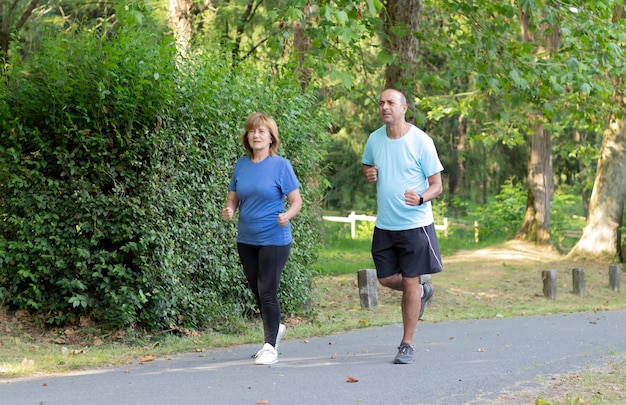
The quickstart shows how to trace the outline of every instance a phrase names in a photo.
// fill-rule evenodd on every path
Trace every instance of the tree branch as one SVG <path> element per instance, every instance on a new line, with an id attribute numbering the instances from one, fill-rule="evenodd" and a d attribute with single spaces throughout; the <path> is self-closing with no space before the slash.
<path id="1" fill-rule="evenodd" d="M 17 23 L 15 27 L 15 31 L 18 32 L 23 26 L 31 15 L 33 11 L 37 6 L 39 0 L 30 0 L 26 10 L 24 12 Z"/>

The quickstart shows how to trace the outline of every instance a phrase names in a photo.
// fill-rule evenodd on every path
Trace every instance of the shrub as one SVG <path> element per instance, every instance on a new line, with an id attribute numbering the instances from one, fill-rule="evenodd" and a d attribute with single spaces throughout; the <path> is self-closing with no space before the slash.
<path id="1" fill-rule="evenodd" d="M 301 183 L 305 207 L 293 223 L 295 240 L 280 293 L 286 312 L 303 313 L 308 309 L 312 268 L 319 242 L 319 158 L 324 139 L 324 118 L 317 111 L 314 99 L 286 86 L 259 79 L 254 72 L 240 71 L 235 77 L 208 54 L 188 62 L 178 60 L 170 40 L 146 31 L 136 36 L 136 28 L 119 30 L 103 39 L 91 33 L 46 39 L 37 55 L 9 67 L 0 92 L 0 303 L 41 314 L 47 324 L 73 323 L 83 316 L 113 327 L 139 324 L 153 329 L 176 325 L 203 328 L 229 324 L 254 311 L 254 302 L 244 283 L 235 250 L 235 223 L 224 224 L 220 216 L 235 159 L 244 152 L 238 141 L 246 115 L 257 110 L 272 114 L 277 120 L 285 147 L 282 155 L 291 159 Z"/>
<path id="2" fill-rule="evenodd" d="M 495 201 L 476 209 L 475 215 L 480 225 L 480 238 L 487 240 L 492 238 L 498 240 L 505 240 L 511 238 L 519 228 L 525 212 L 526 206 L 527 191 L 522 185 L 515 183 L 513 179 L 508 179 L 502 187 L 500 193 L 495 197 Z"/>

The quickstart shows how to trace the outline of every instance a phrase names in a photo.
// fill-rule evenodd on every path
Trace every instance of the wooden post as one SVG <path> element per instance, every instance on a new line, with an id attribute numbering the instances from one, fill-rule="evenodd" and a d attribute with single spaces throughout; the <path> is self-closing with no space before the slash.
<path id="1" fill-rule="evenodd" d="M 573 293 L 583 297 L 585 296 L 586 291 L 584 276 L 584 269 L 580 268 L 572 268 L 573 286 Z"/>
<path id="2" fill-rule="evenodd" d="M 377 277 L 375 269 L 362 269 L 358 271 L 358 282 L 360 301 L 362 309 L 376 309 L 378 304 Z"/>
<path id="3" fill-rule="evenodd" d="M 615 292 L 619 292 L 620 287 L 621 273 L 621 264 L 610 264 L 609 267 L 609 284 L 611 289 Z"/>
<path id="4" fill-rule="evenodd" d="M 546 270 L 542 271 L 543 289 L 544 296 L 551 299 L 556 299 L 557 290 L 556 277 L 556 272 L 555 268 L 550 270 Z"/>
<path id="5" fill-rule="evenodd" d="M 474 221 L 474 239 L 475 243 L 478 243 L 479 241 L 479 225 L 477 221 Z"/>

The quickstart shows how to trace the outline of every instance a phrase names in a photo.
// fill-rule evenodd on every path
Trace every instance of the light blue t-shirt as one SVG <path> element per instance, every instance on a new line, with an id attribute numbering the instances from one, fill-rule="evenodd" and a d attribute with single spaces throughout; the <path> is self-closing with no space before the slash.
<path id="1" fill-rule="evenodd" d="M 301 186 L 289 161 L 277 155 L 272 155 L 257 163 L 253 161 L 247 156 L 242 156 L 237 160 L 229 187 L 229 191 L 235 191 L 239 200 L 239 213 L 237 242 L 260 246 L 266 246 L 270 245 L 283 246 L 291 243 L 292 239 L 290 223 L 285 227 L 278 225 L 278 214 L 285 212 L 285 199 L 288 194 Z"/>
<path id="2" fill-rule="evenodd" d="M 405 203 L 404 192 L 410 189 L 421 195 L 428 187 L 428 177 L 444 170 L 439 158 L 433 140 L 423 131 L 412 125 L 409 130 L 403 137 L 396 139 L 388 138 L 385 125 L 369 135 L 361 163 L 378 167 L 377 183 L 377 198 L 378 206 L 376 224 L 378 228 L 391 231 L 412 229 L 428 225 L 434 222 L 431 203 L 427 202 L 419 206 L 410 206 Z"/>

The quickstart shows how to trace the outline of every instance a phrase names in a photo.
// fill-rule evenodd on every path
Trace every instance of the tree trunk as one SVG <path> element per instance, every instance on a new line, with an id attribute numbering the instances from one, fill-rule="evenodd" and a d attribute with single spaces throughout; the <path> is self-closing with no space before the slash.
<path id="1" fill-rule="evenodd" d="M 192 0 L 169 0 L 169 10 L 168 21 L 176 39 L 177 49 L 182 56 L 186 54 L 193 35 L 193 16 L 192 12 L 193 2 Z"/>
<path id="2" fill-rule="evenodd" d="M 16 16 L 19 1 L 8 2 L 6 9 L 4 1 L 0 1 L 0 57 L 4 60 L 8 52 L 12 34 L 19 32 L 30 17 L 35 8 L 37 7 L 39 0 L 30 0 L 17 22 L 13 25 Z"/>
<path id="3" fill-rule="evenodd" d="M 600 152 L 597 171 L 589 205 L 589 216 L 581 238 L 569 254 L 569 258 L 580 257 L 593 257 L 601 259 L 616 260 L 622 259 L 620 229 L 622 222 L 626 192 L 626 118 L 617 119 L 613 116 L 605 132 Z M 620 102 L 622 112 L 626 107 L 626 97 L 622 96 Z"/>
<path id="4" fill-rule="evenodd" d="M 520 229 L 517 233 L 517 237 L 531 241 L 538 244 L 551 244 L 550 229 L 550 204 L 554 189 L 553 178 L 551 133 L 543 127 L 544 117 L 538 116 L 533 118 L 535 122 L 534 129 L 535 133 L 529 137 L 528 145 L 529 153 L 528 178 L 528 195 L 526 213 Z M 544 23 L 538 27 L 541 42 L 536 45 L 536 53 L 546 55 L 542 58 L 548 58 L 558 50 L 560 34 L 559 25 Z M 534 36 L 529 28 L 530 19 L 526 11 L 521 8 L 520 13 L 521 30 L 524 41 L 530 42 L 534 41 Z M 546 17 L 544 8 L 544 18 Z"/>
<path id="5" fill-rule="evenodd" d="M 591 257 L 619 261 L 624 260 L 621 244 L 621 234 L 620 230 L 624 213 L 624 207 L 626 196 L 626 117 L 612 115 L 605 130 L 600 152 L 595 180 L 589 204 L 589 215 L 581 238 L 568 255 L 569 258 L 584 257 Z M 626 95 L 624 91 L 624 75 L 617 75 L 614 80 L 616 92 L 614 99 L 619 111 L 626 111 Z M 626 17 L 626 0 L 619 5 L 615 5 L 612 22 L 616 23 Z"/>
<path id="6" fill-rule="evenodd" d="M 385 74 L 385 88 L 394 88 L 400 90 L 406 95 L 409 108 L 406 117 L 409 122 L 414 122 L 415 116 L 415 108 L 414 104 L 415 86 L 412 79 L 418 56 L 418 47 L 419 43 L 416 34 L 420 32 L 420 27 L 422 11 L 422 0 L 388 0 L 386 7 L 382 12 L 383 28 L 384 33 L 383 44 L 385 51 L 394 57 L 394 62 L 386 66 Z"/>
<path id="7" fill-rule="evenodd" d="M 299 78 L 300 86 L 303 91 L 307 88 L 310 82 L 313 71 L 311 67 L 306 67 L 305 64 L 307 55 L 311 49 L 311 40 L 307 36 L 304 28 L 300 22 L 296 22 L 292 27 L 294 47 L 297 54 L 297 63 L 296 72 Z"/>
<path id="8" fill-rule="evenodd" d="M 528 175 L 528 193 L 527 208 L 524 220 L 516 236 L 539 244 L 547 244 L 551 243 L 550 234 L 550 203 L 553 192 L 553 189 L 551 149 L 552 149 L 550 132 L 544 129 L 541 123 L 535 125 L 536 133 L 529 137 L 528 146 L 529 152 Z"/>
<path id="9" fill-rule="evenodd" d="M 452 140 L 452 149 L 454 164 L 454 170 L 449 175 L 449 194 L 453 195 L 456 193 L 461 193 L 465 187 L 465 168 L 462 157 L 465 149 L 465 142 L 467 130 L 467 122 L 462 115 L 456 116 L 456 121 L 451 132 Z"/>

